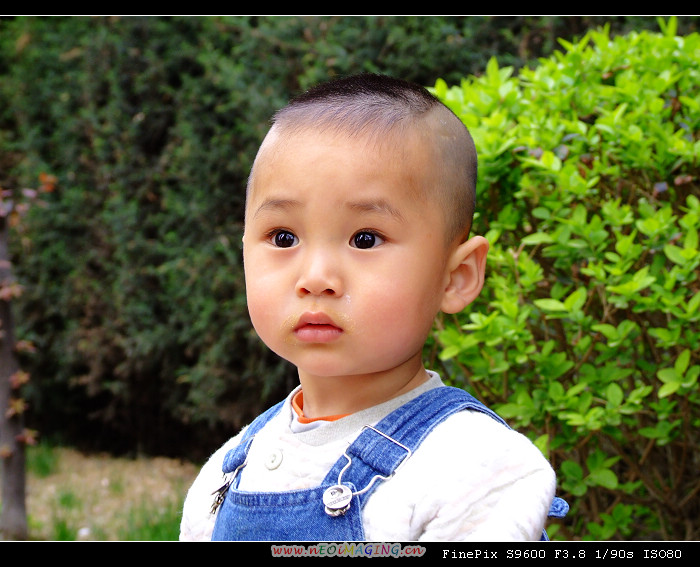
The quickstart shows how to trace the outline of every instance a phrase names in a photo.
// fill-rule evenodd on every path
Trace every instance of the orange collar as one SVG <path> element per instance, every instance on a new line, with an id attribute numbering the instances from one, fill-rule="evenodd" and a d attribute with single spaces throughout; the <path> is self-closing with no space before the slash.
<path id="1" fill-rule="evenodd" d="M 300 423 L 311 423 L 317 421 L 334 421 L 346 416 L 348 414 L 327 416 L 316 418 L 308 418 L 303 415 L 303 393 L 301 390 L 292 397 L 292 407 L 296 414 Z"/>

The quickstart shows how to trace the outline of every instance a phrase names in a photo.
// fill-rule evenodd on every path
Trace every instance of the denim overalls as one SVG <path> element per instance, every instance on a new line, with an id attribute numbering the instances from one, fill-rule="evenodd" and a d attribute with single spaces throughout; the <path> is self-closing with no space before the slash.
<path id="1" fill-rule="evenodd" d="M 283 402 L 272 407 L 251 423 L 240 444 L 225 455 L 222 472 L 233 476 L 221 490 L 222 497 L 211 540 L 260 541 L 365 541 L 362 519 L 362 508 L 374 489 L 381 481 L 389 478 L 403 461 L 407 459 L 436 425 L 453 413 L 467 409 L 483 412 L 507 426 L 499 416 L 463 390 L 451 387 L 438 387 L 425 392 L 392 412 L 373 427 L 365 427 L 343 456 L 338 460 L 318 488 L 268 493 L 239 491 L 237 473 L 245 464 L 247 453 L 254 436 L 280 409 Z M 568 511 L 568 504 L 559 498 L 555 498 L 548 515 L 562 518 Z M 542 540 L 547 540 L 547 533 L 543 531 Z"/>

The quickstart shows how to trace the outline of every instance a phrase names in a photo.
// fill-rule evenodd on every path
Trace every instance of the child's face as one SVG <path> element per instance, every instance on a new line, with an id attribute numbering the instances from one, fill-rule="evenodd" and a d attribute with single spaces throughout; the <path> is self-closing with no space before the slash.
<path id="1" fill-rule="evenodd" d="M 327 376 L 365 375 L 395 370 L 420 357 L 424 341 L 431 328 L 449 278 L 446 267 L 448 259 L 443 213 L 425 197 L 425 184 L 431 181 L 430 161 L 417 140 L 409 138 L 396 145 L 404 154 L 391 150 L 391 143 L 382 148 L 365 144 L 365 140 L 307 131 L 280 142 L 267 142 L 258 160 L 247 206 L 244 253 L 249 312 L 257 333 L 272 350 L 298 367 L 300 375 Z"/>

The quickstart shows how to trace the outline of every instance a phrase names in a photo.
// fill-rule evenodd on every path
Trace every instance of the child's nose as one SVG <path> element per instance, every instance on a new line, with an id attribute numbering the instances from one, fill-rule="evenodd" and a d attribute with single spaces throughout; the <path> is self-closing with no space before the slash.
<path id="1" fill-rule="evenodd" d="M 326 251 L 307 252 L 297 283 L 297 294 L 301 297 L 308 295 L 320 296 L 324 295 L 335 296 L 343 295 L 342 283 L 339 262 L 332 254 Z"/>

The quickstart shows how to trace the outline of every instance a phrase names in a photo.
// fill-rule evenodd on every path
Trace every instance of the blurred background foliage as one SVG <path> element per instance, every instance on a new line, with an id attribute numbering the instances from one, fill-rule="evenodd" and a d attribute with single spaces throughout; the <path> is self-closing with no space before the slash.
<path id="1" fill-rule="evenodd" d="M 260 410 L 287 393 L 296 381 L 293 369 L 266 351 L 252 331 L 246 312 L 240 243 L 245 181 L 271 114 L 301 89 L 336 76 L 365 71 L 391 74 L 429 86 L 443 85 L 442 96 L 469 77 L 481 77 L 508 99 L 508 76 L 562 51 L 560 38 L 573 43 L 591 30 L 607 24 L 611 37 L 644 30 L 659 31 L 657 18 L 583 16 L 241 17 L 16 17 L 0 19 L 0 186 L 9 189 L 37 186 L 41 173 L 56 176 L 56 190 L 41 195 L 42 206 L 33 208 L 12 240 L 16 274 L 25 291 L 15 304 L 18 336 L 36 347 L 20 361 L 32 378 L 24 388 L 30 409 L 26 421 L 45 438 L 85 448 L 130 454 L 163 454 L 201 460 Z M 497 127 L 482 132 L 487 162 L 480 190 L 494 223 L 481 226 L 492 237 L 505 234 L 524 219 L 509 205 L 557 182 L 551 169 L 518 170 L 511 161 L 523 148 L 499 146 L 497 121 L 504 116 L 497 104 L 482 116 Z M 474 363 L 472 346 L 460 342 L 465 321 L 448 321 L 426 353 L 453 381 L 480 387 L 467 365 Z M 574 211 L 579 201 L 559 196 L 555 207 L 540 203 L 537 213 L 526 218 L 530 234 L 553 230 L 551 219 L 567 205 Z M 490 398 L 488 387 L 480 393 L 514 413 L 531 411 L 521 394 L 519 405 L 502 392 Z M 562 274 L 553 269 L 547 298 L 563 302 L 573 290 L 555 280 Z M 544 136 L 560 131 L 545 116 L 530 114 L 530 129 Z M 678 35 L 697 31 L 697 17 L 678 18 Z M 495 286 L 485 294 L 483 317 L 494 302 L 506 301 Z M 522 250 L 510 240 L 494 261 L 507 272 L 509 246 Z M 471 101 L 452 101 L 464 116 L 477 116 Z M 520 343 L 520 363 L 535 356 Z M 522 254 L 518 270 L 536 270 Z M 550 167 L 560 146 L 546 147 Z M 491 378 L 504 370 L 474 367 Z M 548 79 L 532 74 L 526 80 L 544 85 Z M 549 263 L 565 253 L 552 247 Z M 565 333 L 549 333 L 548 338 L 568 340 Z M 554 348 L 539 337 L 536 348 Z M 581 307 L 578 295 L 566 305 Z M 540 139 L 529 150 L 545 147 Z"/>

